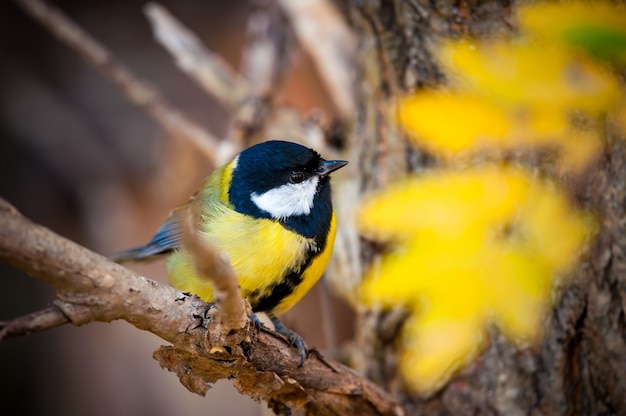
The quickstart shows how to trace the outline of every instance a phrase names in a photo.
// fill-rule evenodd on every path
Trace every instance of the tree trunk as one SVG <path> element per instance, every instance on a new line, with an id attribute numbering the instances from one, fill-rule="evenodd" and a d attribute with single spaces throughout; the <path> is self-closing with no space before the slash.
<path id="1" fill-rule="evenodd" d="M 361 314 L 360 319 L 359 350 L 363 355 L 357 361 L 368 376 L 396 395 L 412 414 L 507 414 L 626 414 L 626 327 L 625 323 L 626 291 L 625 257 L 626 247 L 625 213 L 626 201 L 626 148 L 622 137 L 610 129 L 607 133 L 604 153 L 595 166 L 568 187 L 576 194 L 582 207 L 593 210 L 601 220 L 597 239 L 565 288 L 559 293 L 546 324 L 546 336 L 539 345 L 526 349 L 517 349 L 494 329 L 489 331 L 490 342 L 485 352 L 441 391 L 426 399 L 412 395 L 403 387 L 396 370 L 397 358 L 394 343 L 403 314 L 386 313 L 382 315 Z M 418 171 L 429 165 L 430 159 L 418 150 L 407 148 L 403 136 L 383 115 L 395 95 L 415 89 L 445 83 L 444 77 L 434 61 L 431 52 L 435 37 L 488 36 L 497 31 L 512 32 L 509 1 L 363 1 L 351 1 L 348 6 L 351 23 L 359 37 L 358 74 L 358 110 L 353 135 L 354 143 L 363 143 L 361 162 L 364 189 L 376 188 L 411 171 Z"/>

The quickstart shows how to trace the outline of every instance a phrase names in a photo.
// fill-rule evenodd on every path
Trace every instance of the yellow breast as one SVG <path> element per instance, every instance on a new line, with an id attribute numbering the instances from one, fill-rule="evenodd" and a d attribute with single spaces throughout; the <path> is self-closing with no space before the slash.
<path id="1" fill-rule="evenodd" d="M 278 222 L 267 219 L 257 219 L 236 212 L 230 204 L 226 192 L 231 180 L 233 163 L 219 169 L 210 176 L 190 207 L 194 222 L 203 235 L 214 243 L 221 251 L 227 255 L 238 277 L 242 293 L 254 307 L 264 298 L 273 294 L 280 296 L 280 301 L 268 313 L 279 314 L 285 312 L 301 299 L 321 277 L 331 256 L 335 237 L 335 217 L 333 213 L 331 224 L 324 249 L 319 251 L 314 239 L 304 237 L 281 226 Z M 214 298 L 209 278 L 197 275 L 188 254 L 184 248 L 170 255 L 167 265 L 167 273 L 172 286 L 195 294 L 208 302 Z M 287 275 L 301 277 L 299 284 L 283 296 L 281 291 L 274 291 L 275 287 L 283 282 Z"/>
<path id="2" fill-rule="evenodd" d="M 335 236 L 335 221 L 334 214 L 325 248 L 320 254 L 315 251 L 315 241 L 288 230 L 275 221 L 264 219 L 256 219 L 238 213 L 219 201 L 205 201 L 205 206 L 200 217 L 200 228 L 203 234 L 227 255 L 238 277 L 242 294 L 249 299 L 253 307 L 261 299 L 271 294 L 274 286 L 280 283 L 285 276 L 293 272 L 302 275 L 302 281 L 269 312 L 277 314 L 285 312 L 301 299 L 319 279 L 323 273 L 331 254 Z M 207 301 L 213 300 L 212 288 L 209 279 L 197 275 L 186 251 L 183 249 L 172 254 L 168 260 L 167 269 L 170 282 L 174 287 L 193 293 Z M 306 257 L 315 252 L 312 262 Z M 310 265 L 304 271 L 300 268 L 307 263 Z"/>

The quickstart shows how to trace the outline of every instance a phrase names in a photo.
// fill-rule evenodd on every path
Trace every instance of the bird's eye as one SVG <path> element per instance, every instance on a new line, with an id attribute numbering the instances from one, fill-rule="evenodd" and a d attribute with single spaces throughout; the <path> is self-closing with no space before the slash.
<path id="1" fill-rule="evenodd" d="M 305 178 L 304 174 L 301 172 L 295 171 L 291 173 L 290 180 L 291 183 L 296 184 L 301 183 Z"/>

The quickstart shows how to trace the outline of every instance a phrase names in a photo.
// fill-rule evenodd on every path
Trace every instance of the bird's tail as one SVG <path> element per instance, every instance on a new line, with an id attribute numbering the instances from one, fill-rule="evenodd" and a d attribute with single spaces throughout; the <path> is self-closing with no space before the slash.
<path id="1" fill-rule="evenodd" d="M 136 247 L 116 253 L 110 256 L 109 259 L 117 263 L 121 263 L 131 261 L 151 260 L 158 256 L 170 253 L 172 249 L 149 243 L 145 245 Z"/>
<path id="2" fill-rule="evenodd" d="M 158 229 L 156 233 L 147 244 L 133 248 L 114 254 L 109 257 L 112 261 L 119 263 L 129 261 L 134 261 L 147 260 L 157 256 L 167 254 L 179 248 L 182 243 L 182 222 L 180 212 L 186 212 L 187 204 L 173 211 L 163 225 Z"/>

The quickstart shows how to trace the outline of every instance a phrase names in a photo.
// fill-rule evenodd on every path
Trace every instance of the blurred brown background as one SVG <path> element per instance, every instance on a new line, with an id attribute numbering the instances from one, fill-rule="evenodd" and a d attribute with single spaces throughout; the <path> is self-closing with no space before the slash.
<path id="1" fill-rule="evenodd" d="M 147 241 L 173 207 L 186 200 L 210 171 L 208 165 L 187 142 L 172 140 L 146 115 L 127 101 L 118 89 L 11 2 L 0 3 L 0 194 L 33 220 L 103 255 Z M 188 392 L 173 375 L 160 368 L 150 355 L 162 341 L 152 334 L 140 331 L 123 322 L 95 323 L 79 328 L 69 326 L 0 343 L 0 414 L 45 415 L 264 415 L 266 406 L 238 394 L 228 381 L 219 382 L 204 399 Z M 143 11 L 144 1 L 79 1 L 59 0 L 53 2 L 114 53 L 119 60 L 141 78 L 157 86 L 170 102 L 219 137 L 224 131 L 229 115 L 178 70 L 169 55 L 155 42 Z M 245 38 L 247 19 L 254 6 L 245 1 L 219 2 L 188 0 L 161 3 L 236 68 Z M 0 263 L 0 321 L 48 306 L 55 294 L 42 283 Z M 348 329 L 324 329 L 320 325 L 321 304 L 328 305 L 328 291 L 320 284 L 282 320 L 298 332 L 313 346 L 332 355 L 337 342 L 350 336 Z M 280 87 L 277 98 L 306 113 L 317 108 L 330 110 L 329 101 L 307 56 L 298 52 L 293 56 L 292 69 Z M 163 261 L 131 267 L 143 274 L 165 283 Z M 333 298 L 330 305 L 335 316 L 348 314 L 347 308 Z M 328 341 L 329 334 L 337 339 Z"/>

